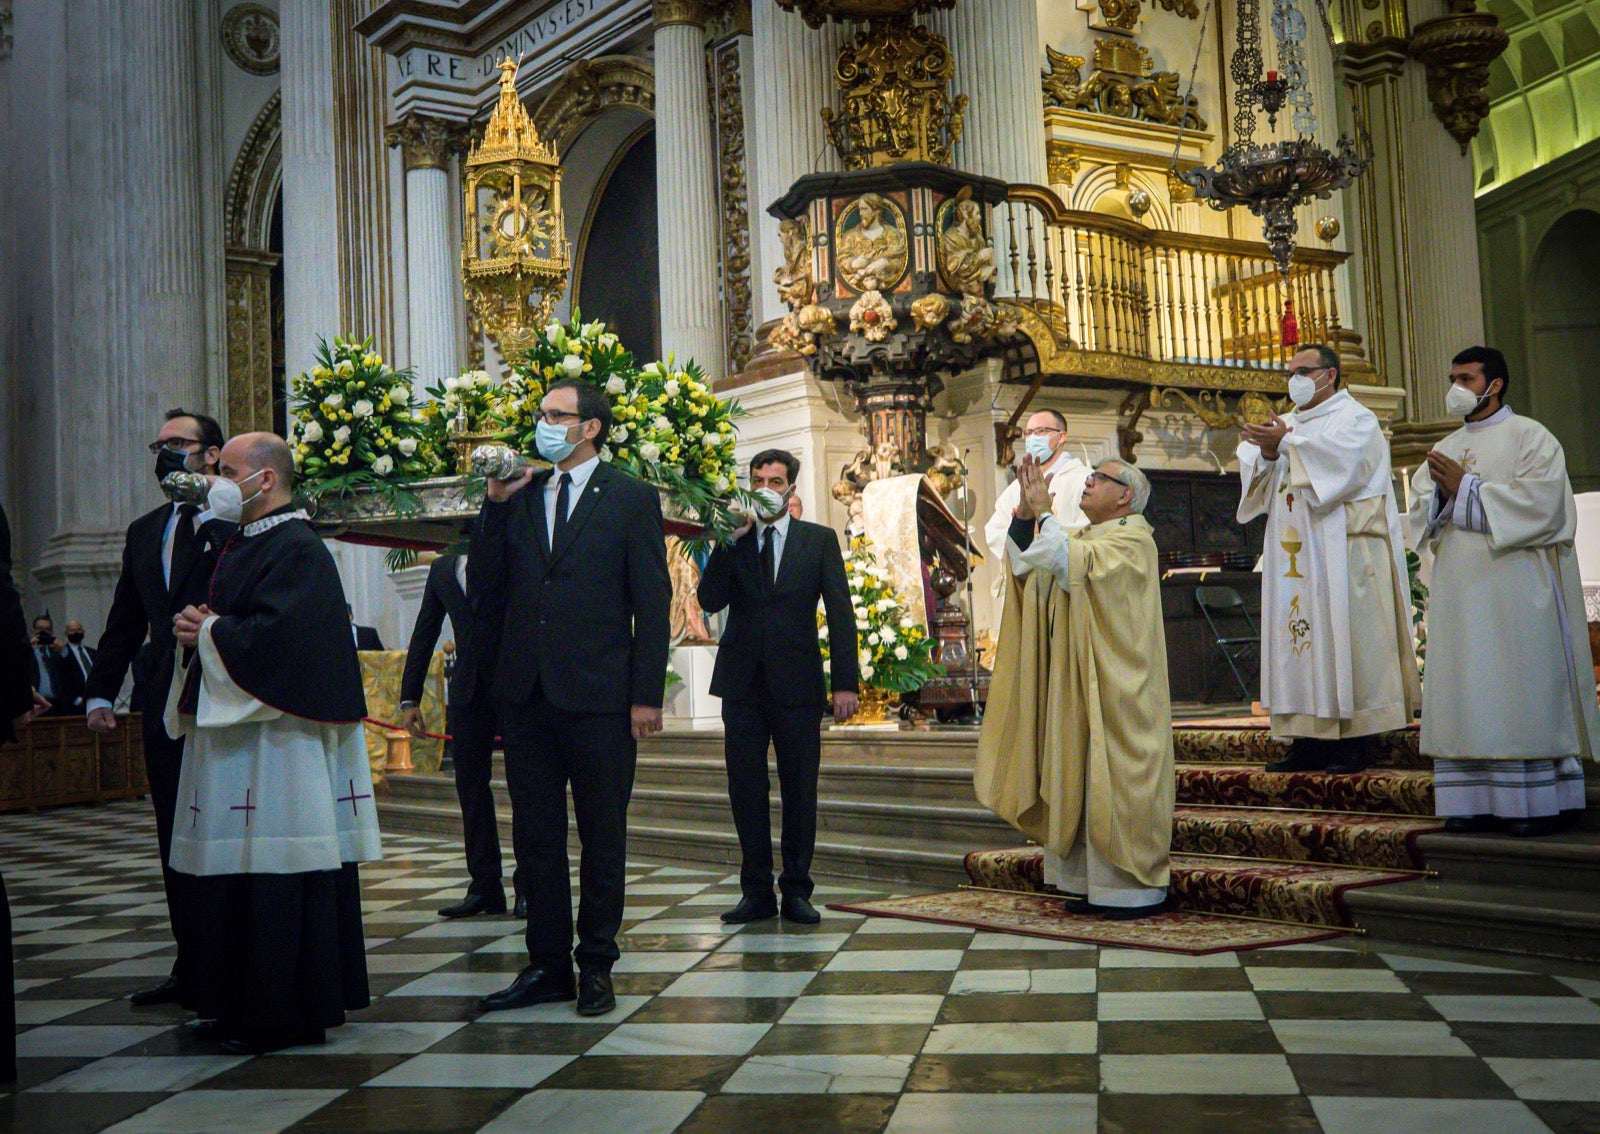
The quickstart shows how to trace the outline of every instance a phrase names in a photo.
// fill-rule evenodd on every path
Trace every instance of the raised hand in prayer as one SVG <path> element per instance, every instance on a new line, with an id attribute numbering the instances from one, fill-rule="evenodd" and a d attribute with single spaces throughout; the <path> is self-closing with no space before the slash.
<path id="1" fill-rule="evenodd" d="M 1450 496 L 1454 496 L 1458 490 L 1461 482 L 1467 471 L 1461 463 L 1437 450 L 1430 450 L 1426 456 L 1430 476 L 1436 486 Z"/>
<path id="2" fill-rule="evenodd" d="M 1259 447 L 1265 459 L 1276 460 L 1279 454 L 1279 445 L 1292 427 L 1282 420 L 1275 411 L 1269 411 L 1269 422 L 1262 424 L 1256 424 L 1245 422 L 1240 425 L 1240 431 L 1243 438 Z"/>
<path id="3" fill-rule="evenodd" d="M 204 622 L 213 613 L 203 604 L 198 607 L 191 605 L 186 607 L 174 617 L 174 634 L 179 644 L 187 648 L 193 648 L 197 645 L 200 629 Z"/>
<path id="4" fill-rule="evenodd" d="M 1029 456 L 1024 456 L 1018 467 L 1019 482 L 1021 491 L 1019 503 L 1015 511 L 1016 517 L 1025 520 L 1037 520 L 1053 512 L 1053 503 L 1042 465 Z"/>

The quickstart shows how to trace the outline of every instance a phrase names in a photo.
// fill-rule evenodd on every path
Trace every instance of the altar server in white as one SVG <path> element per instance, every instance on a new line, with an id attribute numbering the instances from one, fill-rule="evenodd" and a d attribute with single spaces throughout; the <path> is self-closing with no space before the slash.
<path id="1" fill-rule="evenodd" d="M 1024 427 L 1025 454 L 1039 465 L 1048 484 L 1052 501 L 1052 513 L 1066 534 L 1078 533 L 1090 524 L 1082 511 L 1080 499 L 1092 468 L 1067 451 L 1066 418 L 1054 409 L 1041 409 L 1029 414 Z M 985 541 L 996 564 L 1005 563 L 1008 532 L 1021 499 L 1021 482 L 1018 478 L 1001 492 L 985 531 Z M 995 581 L 995 594 L 1000 594 L 1004 586 L 1003 572 Z"/>
<path id="2" fill-rule="evenodd" d="M 206 605 L 187 607 L 175 617 L 175 637 L 184 650 L 168 707 L 169 733 L 190 735 L 180 780 L 171 867 L 193 877 L 193 921 L 180 976 L 184 1004 L 214 1023 L 209 1035 L 238 1054 L 324 1041 L 324 1029 L 344 1023 L 344 1012 L 369 1004 L 356 863 L 382 857 L 362 722 L 366 705 L 352 637 L 326 631 L 346 624 L 345 599 L 332 557 L 291 500 L 293 461 L 284 440 L 266 433 L 237 436 L 224 447 L 208 503 L 216 516 L 242 524 L 221 551 Z"/>
<path id="3" fill-rule="evenodd" d="M 1238 522 L 1268 516 L 1262 564 L 1262 705 L 1270 712 L 1272 736 L 1293 740 L 1289 757 L 1267 767 L 1274 771 L 1356 772 L 1369 763 L 1371 736 L 1407 726 L 1420 699 L 1409 613 L 1409 587 L 1404 540 L 1392 487 L 1389 449 L 1376 416 L 1340 387 L 1339 357 L 1331 348 L 1314 344 L 1299 351 L 1289 363 L 1289 394 L 1298 409 L 1263 425 L 1244 424 L 1238 450 L 1242 487 Z"/>
<path id="4" fill-rule="evenodd" d="M 1471 347 L 1454 358 L 1446 407 L 1466 419 L 1463 428 L 1443 439 L 1413 476 L 1412 524 L 1419 548 L 1433 551 L 1421 741 L 1421 753 L 1434 757 L 1436 810 L 1454 833 L 1500 828 L 1519 836 L 1550 834 L 1578 818 L 1585 807 L 1583 759 L 1600 754 L 1600 715 L 1574 544 L 1576 509 L 1561 446 L 1545 427 L 1502 404 L 1509 378 L 1504 356 L 1494 348 Z"/>

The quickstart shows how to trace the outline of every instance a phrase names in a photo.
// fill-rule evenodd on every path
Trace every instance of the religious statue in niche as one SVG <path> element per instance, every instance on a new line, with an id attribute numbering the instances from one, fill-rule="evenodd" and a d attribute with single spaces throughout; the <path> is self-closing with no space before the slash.
<path id="1" fill-rule="evenodd" d="M 982 207 L 972 198 L 970 186 L 962 188 L 956 197 L 942 206 L 939 215 L 939 270 L 948 285 L 964 295 L 983 295 L 986 287 L 997 275 L 994 250 L 990 247 L 983 231 Z"/>
<path id="2" fill-rule="evenodd" d="M 779 235 L 785 263 L 774 271 L 773 280 L 777 286 L 780 299 L 793 311 L 811 303 L 814 287 L 807 228 L 803 219 L 781 221 L 779 228 Z"/>
<path id="3" fill-rule="evenodd" d="M 908 263 L 908 247 L 905 218 L 896 202 L 876 193 L 866 193 L 841 211 L 835 227 L 835 247 L 840 276 L 848 287 L 857 292 L 892 289 L 904 276 Z"/>

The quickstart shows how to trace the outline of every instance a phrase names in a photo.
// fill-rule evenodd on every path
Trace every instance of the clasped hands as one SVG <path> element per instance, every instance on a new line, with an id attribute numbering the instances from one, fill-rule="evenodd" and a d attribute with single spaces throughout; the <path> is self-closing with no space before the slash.
<path id="1" fill-rule="evenodd" d="M 1426 458 L 1430 476 L 1434 484 L 1448 496 L 1454 496 L 1467 472 L 1461 463 L 1435 449 L 1428 452 Z"/>
<path id="2" fill-rule="evenodd" d="M 1276 460 L 1279 455 L 1279 446 L 1288 432 L 1292 431 L 1292 426 L 1281 419 L 1275 411 L 1269 411 L 1269 420 L 1261 425 L 1243 421 L 1240 425 L 1240 432 L 1243 439 L 1257 445 L 1266 460 Z"/>
<path id="3" fill-rule="evenodd" d="M 1050 493 L 1049 484 L 1044 474 L 1042 464 L 1030 456 L 1024 456 L 1018 467 L 1018 480 L 1021 495 L 1013 516 L 1024 521 L 1035 521 L 1053 513 L 1053 500 Z"/>
<path id="4" fill-rule="evenodd" d="M 174 616 L 174 635 L 179 644 L 186 648 L 193 648 L 197 646 L 200 630 L 203 624 L 213 613 L 204 603 L 198 606 L 190 605 Z"/>

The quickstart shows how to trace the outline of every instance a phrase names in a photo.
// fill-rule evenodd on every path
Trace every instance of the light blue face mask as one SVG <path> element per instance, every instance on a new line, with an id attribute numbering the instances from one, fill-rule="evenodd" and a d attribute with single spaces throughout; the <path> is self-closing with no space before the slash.
<path id="1" fill-rule="evenodd" d="M 1042 464 L 1048 462 L 1053 456 L 1049 438 L 1043 435 L 1032 435 L 1025 438 L 1025 452 L 1036 461 Z"/>
<path id="2" fill-rule="evenodd" d="M 540 455 L 553 463 L 559 464 L 573 452 L 578 444 L 567 439 L 569 428 L 541 420 L 536 424 L 536 446 Z"/>

